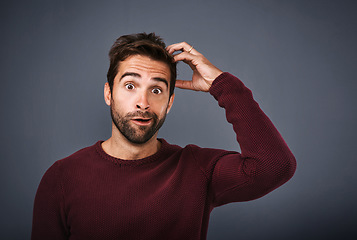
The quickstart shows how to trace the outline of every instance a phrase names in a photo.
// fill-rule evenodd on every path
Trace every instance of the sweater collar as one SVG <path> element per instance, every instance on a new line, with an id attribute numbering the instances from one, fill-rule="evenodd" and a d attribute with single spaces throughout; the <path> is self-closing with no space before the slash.
<path id="1" fill-rule="evenodd" d="M 95 148 L 100 157 L 106 160 L 108 160 L 112 162 L 116 165 L 123 166 L 121 165 L 128 166 L 137 166 L 153 162 L 158 160 L 165 159 L 165 157 L 169 151 L 171 145 L 170 144 L 166 142 L 166 140 L 160 138 L 158 140 L 161 142 L 161 146 L 159 150 L 154 154 L 150 156 L 141 159 L 133 160 L 126 160 L 114 157 L 106 153 L 103 149 L 101 145 L 104 141 L 99 141 L 95 144 Z"/>

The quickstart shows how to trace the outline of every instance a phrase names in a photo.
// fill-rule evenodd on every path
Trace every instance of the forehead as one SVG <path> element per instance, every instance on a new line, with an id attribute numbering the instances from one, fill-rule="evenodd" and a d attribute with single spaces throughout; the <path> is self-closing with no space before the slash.
<path id="1" fill-rule="evenodd" d="M 151 77 L 159 77 L 166 78 L 169 82 L 170 76 L 170 71 L 169 66 L 165 63 L 160 61 L 154 60 L 146 56 L 137 55 L 133 55 L 124 60 L 119 63 L 118 74 L 118 75 L 122 74 L 126 72 L 137 72 L 141 74 L 139 75 L 155 75 Z"/>

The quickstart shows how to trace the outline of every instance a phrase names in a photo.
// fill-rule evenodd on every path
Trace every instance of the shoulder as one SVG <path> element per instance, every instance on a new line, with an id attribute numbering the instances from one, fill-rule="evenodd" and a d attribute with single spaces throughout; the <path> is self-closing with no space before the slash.
<path id="1" fill-rule="evenodd" d="M 91 158 L 93 157 L 93 154 L 98 154 L 97 151 L 98 146 L 100 145 L 101 141 L 99 141 L 94 144 L 90 146 L 83 148 L 64 158 L 57 161 L 58 162 L 61 164 L 67 163 L 75 161 L 80 161 L 84 159 Z"/>
<path id="2" fill-rule="evenodd" d="M 192 152 L 192 154 L 197 155 L 194 157 L 201 158 L 214 158 L 220 156 L 220 155 L 228 153 L 229 151 L 221 149 L 210 148 L 206 148 L 198 146 L 194 144 L 189 144 L 183 149 L 187 149 L 185 150 Z"/>
<path id="3" fill-rule="evenodd" d="M 93 154 L 93 152 L 97 151 L 97 147 L 102 143 L 102 141 L 98 141 L 91 146 L 85 147 L 75 152 L 67 157 L 61 160 L 70 159 L 74 159 L 81 158 L 83 156 L 87 156 Z"/>
<path id="4" fill-rule="evenodd" d="M 188 144 L 184 149 L 184 151 L 190 152 L 193 158 L 197 163 L 201 170 L 205 172 L 206 174 L 211 175 L 213 170 L 214 170 L 215 166 L 219 160 L 228 155 L 236 155 L 240 153 L 233 151 L 229 151 L 221 149 L 209 148 L 205 148 L 192 144 Z"/>
<path id="5" fill-rule="evenodd" d="M 232 152 L 220 149 L 208 148 L 201 147 L 194 144 L 189 144 L 183 147 L 173 144 L 167 143 L 164 139 L 160 139 L 160 140 L 163 144 L 163 148 L 170 154 L 179 154 L 190 155 L 197 159 L 201 160 L 202 159 L 203 161 L 218 157 L 225 154 L 229 153 L 233 153 Z"/>
<path id="6" fill-rule="evenodd" d="M 98 160 L 100 157 L 96 149 L 98 144 L 100 147 L 100 140 L 98 142 L 91 146 L 83 148 L 68 156 L 53 163 L 47 170 L 41 180 L 42 184 L 48 184 L 48 182 L 52 182 L 57 184 L 72 180 L 73 180 L 73 177 L 85 175 L 88 170 L 93 170 L 99 166 L 96 166 L 102 164 Z"/>
<path id="7" fill-rule="evenodd" d="M 222 149 L 209 148 L 201 147 L 197 145 L 193 144 L 187 144 L 187 145 L 183 147 L 173 144 L 168 143 L 166 140 L 162 139 L 159 140 L 164 144 L 162 144 L 163 148 L 167 154 L 171 155 L 172 154 L 178 154 L 183 155 L 186 157 L 190 156 L 201 162 L 201 161 L 206 162 L 220 157 L 227 154 L 237 153 L 238 152 L 224 150 Z"/>
<path id="8" fill-rule="evenodd" d="M 182 154 L 187 156 L 189 155 L 196 159 L 199 162 L 208 162 L 219 158 L 228 154 L 238 154 L 237 152 L 233 151 L 229 151 L 221 149 L 211 148 L 200 147 L 200 146 L 193 144 L 189 144 L 184 147 L 183 147 L 176 145 L 167 143 L 164 139 L 161 139 L 162 142 L 165 149 L 172 154 Z"/>
<path id="9" fill-rule="evenodd" d="M 99 157 L 99 155 L 96 149 L 100 143 L 100 141 L 97 142 L 91 146 L 86 147 L 81 149 L 70 155 L 62 159 L 56 161 L 47 171 L 48 172 L 56 172 L 61 175 L 62 174 L 68 170 L 72 169 L 72 170 L 83 167 L 90 164 L 91 160 Z"/>
<path id="10" fill-rule="evenodd" d="M 198 146 L 193 144 L 190 144 L 185 147 L 186 151 L 190 151 L 194 157 L 200 164 L 204 164 L 208 162 L 214 162 L 214 163 L 224 156 L 234 154 L 239 154 L 238 152 L 225 150 L 221 149 L 211 148 L 206 148 Z"/>

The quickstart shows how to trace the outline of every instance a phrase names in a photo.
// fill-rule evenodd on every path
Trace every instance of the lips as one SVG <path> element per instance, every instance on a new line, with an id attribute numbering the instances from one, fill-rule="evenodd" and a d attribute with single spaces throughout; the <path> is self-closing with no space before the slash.
<path id="1" fill-rule="evenodd" d="M 144 126 L 150 125 L 152 121 L 152 118 L 134 118 L 130 120 L 137 125 Z"/>

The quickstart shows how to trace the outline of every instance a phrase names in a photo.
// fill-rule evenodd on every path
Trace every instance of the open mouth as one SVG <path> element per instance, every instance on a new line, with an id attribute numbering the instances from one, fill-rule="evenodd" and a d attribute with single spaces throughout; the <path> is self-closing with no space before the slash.
<path id="1" fill-rule="evenodd" d="M 152 119 L 133 119 L 140 122 L 147 122 L 151 120 Z"/>
<path id="2" fill-rule="evenodd" d="M 133 121 L 133 122 L 139 125 L 149 125 L 152 121 L 152 119 L 150 118 L 136 118 L 131 120 Z"/>

